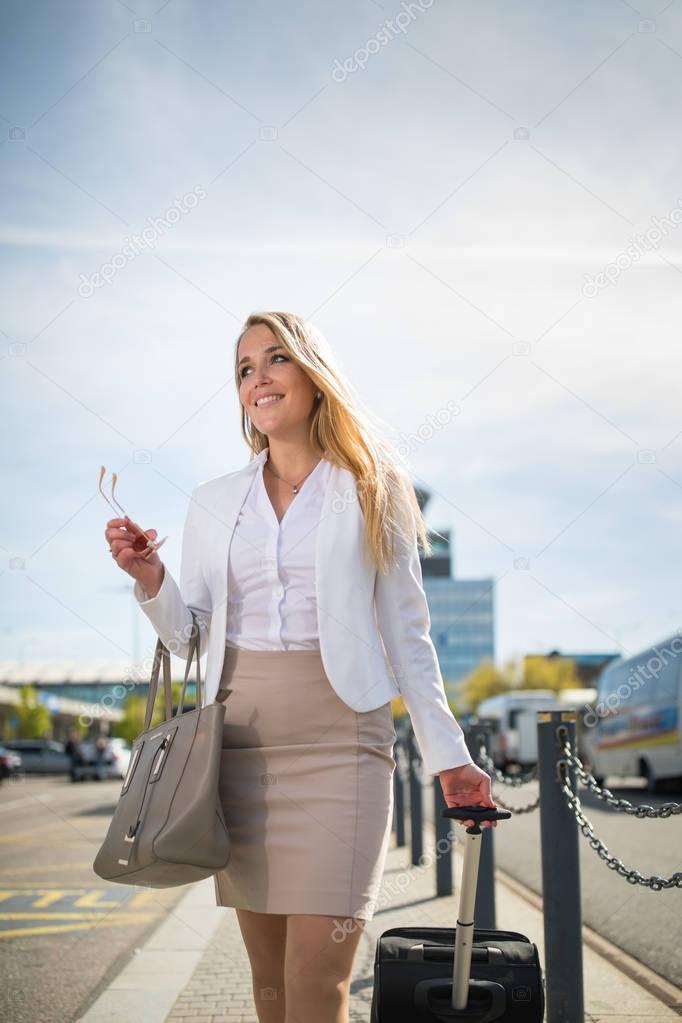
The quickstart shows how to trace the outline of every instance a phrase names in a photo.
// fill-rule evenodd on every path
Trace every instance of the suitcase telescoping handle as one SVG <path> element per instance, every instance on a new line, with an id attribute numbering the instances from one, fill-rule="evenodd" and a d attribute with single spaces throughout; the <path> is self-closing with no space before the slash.
<path id="1" fill-rule="evenodd" d="M 469 993 L 474 925 L 474 911 L 479 865 L 482 830 L 479 825 L 481 821 L 492 821 L 512 818 L 511 812 L 489 808 L 478 805 L 448 807 L 441 812 L 444 817 L 461 820 L 473 820 L 474 824 L 465 829 L 463 867 L 455 942 L 452 996 L 452 1007 L 457 1010 L 466 1009 Z"/>

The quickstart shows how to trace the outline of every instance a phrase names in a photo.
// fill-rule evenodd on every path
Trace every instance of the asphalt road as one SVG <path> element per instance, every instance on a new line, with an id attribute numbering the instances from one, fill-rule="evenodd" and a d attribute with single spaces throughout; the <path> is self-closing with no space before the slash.
<path id="1" fill-rule="evenodd" d="M 630 883 L 611 869 L 592 847 L 583 833 L 579 830 L 580 880 L 582 922 L 672 983 L 682 987 L 682 889 L 674 888 L 657 891 Z M 682 814 L 660 819 L 639 819 L 613 809 L 581 786 L 578 791 L 584 815 L 592 825 L 595 834 L 607 847 L 609 854 L 617 856 L 628 868 L 636 868 L 645 876 L 657 875 L 665 878 L 682 869 Z M 494 864 L 540 895 L 542 891 L 542 868 L 539 815 L 536 810 L 498 823 L 494 831 Z M 645 792 L 639 779 L 607 779 L 604 784 L 617 796 L 635 804 L 647 804 L 655 807 L 667 802 L 682 802 L 682 791 L 653 795 Z M 532 803 L 538 796 L 538 785 L 534 781 L 515 788 L 494 782 L 493 799 L 500 798 L 512 809 Z M 433 822 L 433 797 L 427 785 L 423 801 L 425 815 Z M 567 898 L 572 890 L 567 878 Z"/>
<path id="2" fill-rule="evenodd" d="M 96 876 L 91 865 L 114 809 L 121 783 L 113 781 L 73 785 L 64 779 L 28 778 L 23 782 L 5 783 L 0 789 L 0 934 L 5 982 L 0 988 L 0 1018 L 15 1023 L 75 1023 L 153 930 L 172 912 L 184 889 L 155 890 L 107 883 Z M 682 937 L 682 889 L 655 891 L 630 884 L 607 867 L 583 835 L 579 834 L 582 921 L 674 984 L 682 986 L 682 958 L 678 955 Z M 682 815 L 662 820 L 641 820 L 614 812 L 582 788 L 579 793 L 585 814 L 612 854 L 643 873 L 667 876 L 682 868 Z M 541 895 L 541 859 L 538 811 L 501 822 L 494 832 L 496 865 Z M 633 802 L 655 804 L 682 800 L 682 793 L 649 796 L 636 783 L 619 787 L 614 779 L 609 788 Z M 493 793 L 511 805 L 524 805 L 537 797 L 537 784 L 532 782 L 515 790 L 495 784 Z M 427 786 L 424 792 L 424 813 L 433 821 L 433 800 Z"/>
<path id="3" fill-rule="evenodd" d="M 4 782 L 0 789 L 0 937 L 4 982 L 0 987 L 0 1019 L 20 1023 L 75 1023 L 153 930 L 171 913 L 185 889 L 152 889 L 109 883 L 99 878 L 92 869 L 93 860 L 105 834 L 120 792 L 120 781 L 91 782 L 72 784 L 65 778 L 28 777 L 23 781 Z"/>

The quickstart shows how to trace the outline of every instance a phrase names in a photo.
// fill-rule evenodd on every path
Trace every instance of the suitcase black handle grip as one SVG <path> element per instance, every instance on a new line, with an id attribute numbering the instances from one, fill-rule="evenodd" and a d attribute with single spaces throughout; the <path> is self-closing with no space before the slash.
<path id="1" fill-rule="evenodd" d="M 480 821 L 491 821 L 507 819 L 511 818 L 512 814 L 508 811 L 495 809 L 478 805 L 467 806 L 448 807 L 442 811 L 442 816 L 459 820 L 465 820 L 472 819 L 475 823 L 475 829 Z"/>
<path id="2" fill-rule="evenodd" d="M 423 945 L 423 961 L 429 961 L 446 962 L 452 966 L 454 954 L 454 946 L 445 947 L 436 945 L 432 946 Z M 472 953 L 472 962 L 478 962 L 488 964 L 489 960 L 489 953 L 487 947 L 473 946 L 471 951 Z"/>
<path id="3" fill-rule="evenodd" d="M 429 1015 L 432 1019 L 447 1022 L 461 1020 L 468 1020 L 472 1023 L 490 1023 L 494 1020 L 504 1019 L 507 1002 L 506 990 L 503 984 L 493 981 L 470 979 L 469 984 L 469 995 L 467 1007 L 461 1010 L 454 1009 L 450 1001 L 452 983 L 437 979 L 424 979 L 415 985 L 413 996 L 415 1006 L 422 1011 L 422 1019 Z"/>

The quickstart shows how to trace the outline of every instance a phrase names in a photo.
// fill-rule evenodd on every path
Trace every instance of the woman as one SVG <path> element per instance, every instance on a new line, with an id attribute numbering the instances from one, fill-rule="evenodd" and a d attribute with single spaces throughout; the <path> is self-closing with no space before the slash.
<path id="1" fill-rule="evenodd" d="M 235 908 L 251 964 L 256 1007 L 260 1023 L 315 1019 L 316 1023 L 346 1022 L 353 960 L 364 925 L 374 914 L 391 833 L 395 731 L 389 700 L 401 693 L 411 718 L 427 774 L 438 775 L 448 805 L 494 805 L 489 776 L 474 764 L 447 702 L 433 644 L 417 546 L 430 550 L 424 521 L 410 480 L 355 404 L 324 337 L 309 323 L 291 312 L 250 315 L 235 345 L 235 381 L 242 409 L 242 433 L 254 457 L 244 468 L 201 484 L 193 491 L 184 530 L 179 587 L 155 553 L 146 560 L 136 556 L 123 519 L 110 519 L 105 534 L 118 565 L 135 579 L 135 597 L 170 651 L 186 658 L 194 610 L 200 629 L 201 653 L 207 652 L 206 700 L 226 699 L 220 792 L 231 839 L 230 862 L 215 877 L 216 904 Z"/>

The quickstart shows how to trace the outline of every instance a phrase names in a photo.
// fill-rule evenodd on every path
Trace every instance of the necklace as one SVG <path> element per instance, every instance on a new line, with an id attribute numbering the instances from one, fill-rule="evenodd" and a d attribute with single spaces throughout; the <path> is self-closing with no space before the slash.
<path id="1" fill-rule="evenodd" d="M 292 487 L 293 495 L 297 494 L 302 484 L 311 474 L 317 466 L 315 466 L 300 480 L 298 484 L 292 484 L 276 474 L 271 468 L 269 462 L 269 456 L 265 463 L 265 467 L 269 470 L 271 474 L 281 481 L 287 483 L 287 485 Z"/>

